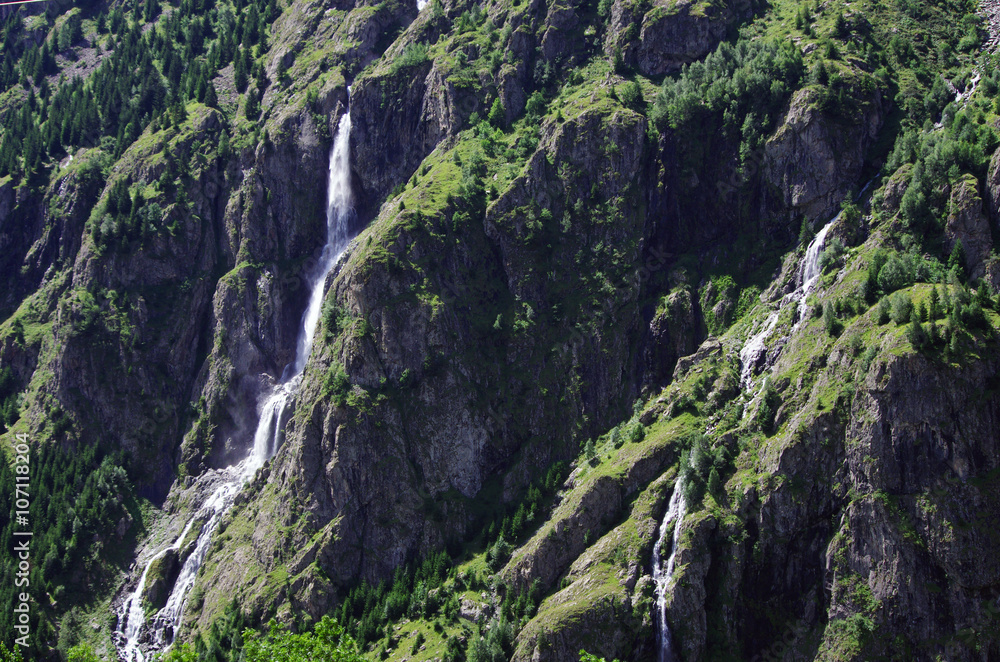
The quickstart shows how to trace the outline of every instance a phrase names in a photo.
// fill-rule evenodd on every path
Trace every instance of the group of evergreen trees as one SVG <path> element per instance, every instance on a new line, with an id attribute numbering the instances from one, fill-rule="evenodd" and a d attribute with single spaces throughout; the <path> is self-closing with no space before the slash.
<path id="1" fill-rule="evenodd" d="M 33 598 L 31 641 L 34 651 L 46 650 L 55 638 L 49 610 L 54 601 L 64 608 L 89 598 L 89 592 L 105 571 L 99 560 L 115 549 L 116 526 L 123 520 L 130 524 L 126 503 L 131 494 L 131 487 L 120 457 L 107 455 L 97 446 L 86 446 L 70 452 L 56 444 L 46 444 L 33 450 L 30 459 L 29 524 L 33 534 L 30 544 L 32 564 L 26 588 L 15 585 L 15 564 L 0 565 L 0 601 L 7 605 L 15 604 L 15 596 L 26 589 Z M 5 461 L 0 464 L 0 542 L 6 550 L 14 549 L 14 530 L 24 530 L 23 526 L 15 526 L 14 511 L 16 493 L 12 471 Z M 10 609 L 0 611 L 0 637 L 7 642 L 14 640 L 13 615 Z"/>
<path id="2" fill-rule="evenodd" d="M 25 103 L 2 119 L 2 139 L 0 143 L 0 177 L 11 174 L 28 178 L 40 172 L 49 159 L 57 158 L 81 146 L 100 146 L 118 158 L 151 123 L 171 109 L 173 118 L 182 113 L 175 108 L 192 101 L 218 106 L 218 95 L 212 79 L 234 60 L 238 92 L 247 91 L 247 76 L 252 74 L 256 85 L 247 98 L 248 116 L 258 116 L 260 99 L 268 82 L 258 55 L 266 48 L 267 26 L 281 13 L 275 0 L 236 0 L 231 4 L 216 5 L 212 0 L 181 0 L 177 9 L 157 22 L 155 29 L 144 29 L 161 14 L 159 0 L 151 0 L 97 13 L 97 34 L 86 35 L 97 48 L 106 51 L 98 68 L 84 79 L 60 71 L 56 55 L 84 39 L 78 14 L 64 24 L 76 27 L 57 31 L 40 45 L 21 46 L 19 20 L 8 19 L 3 28 L 4 57 L 0 69 L 0 94 L 18 84 L 24 89 Z"/>
<path id="3" fill-rule="evenodd" d="M 711 134 L 716 126 L 721 128 L 724 136 L 738 139 L 742 158 L 759 147 L 782 105 L 797 87 L 804 71 L 803 55 L 795 44 L 787 42 L 742 39 L 734 45 L 724 42 L 701 62 L 696 62 L 686 67 L 677 79 L 668 78 L 664 83 L 652 110 L 652 118 L 661 126 L 676 129 L 677 135 L 697 140 Z"/>

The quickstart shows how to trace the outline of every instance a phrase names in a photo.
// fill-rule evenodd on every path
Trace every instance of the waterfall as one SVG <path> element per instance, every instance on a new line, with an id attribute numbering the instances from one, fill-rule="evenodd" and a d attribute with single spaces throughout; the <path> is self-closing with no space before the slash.
<path id="1" fill-rule="evenodd" d="M 797 324 L 803 320 L 808 312 L 806 300 L 809 294 L 813 290 L 821 275 L 820 258 L 826 242 L 826 237 L 832 226 L 840 217 L 842 213 L 838 213 L 835 217 L 820 230 L 807 247 L 806 253 L 800 265 L 799 276 L 799 285 L 793 298 L 798 304 L 798 319 Z"/>
<path id="2" fill-rule="evenodd" d="M 416 0 L 416 3 L 418 12 L 423 10 L 427 5 L 429 1 L 430 0 Z"/>
<path id="3" fill-rule="evenodd" d="M 212 478 L 221 478 L 221 482 L 197 510 L 173 545 L 155 554 L 146 565 L 134 591 L 124 602 L 119 617 L 117 647 L 124 662 L 145 662 L 142 644 L 157 650 L 170 646 L 181 623 L 188 593 L 207 554 L 213 534 L 243 488 L 255 474 L 277 451 L 305 365 L 310 354 L 324 296 L 326 279 L 350 241 L 350 223 L 353 214 L 350 171 L 350 143 L 351 121 L 349 110 L 341 118 L 330 154 L 326 212 L 327 236 L 318 264 L 305 276 L 310 294 L 298 334 L 294 359 L 284 370 L 281 380 L 262 401 L 252 447 L 247 456 L 237 464 L 211 474 Z M 186 558 L 164 606 L 151 620 L 148 629 L 142 601 L 147 576 L 152 563 L 170 549 L 176 551 L 197 521 L 203 522 L 193 552 Z"/>
<path id="4" fill-rule="evenodd" d="M 747 389 L 752 383 L 754 369 L 760 357 L 766 350 L 765 342 L 778 323 L 779 311 L 772 311 L 766 320 L 761 330 L 749 338 L 739 352 L 741 367 L 741 385 Z"/>
<path id="5" fill-rule="evenodd" d="M 680 474 L 674 486 L 665 516 L 659 528 L 657 540 L 653 549 L 652 566 L 656 597 L 656 608 L 658 647 L 658 662 L 675 662 L 677 658 L 674 653 L 672 636 L 666 618 L 666 602 L 671 586 L 671 580 L 674 569 L 679 540 L 681 525 L 685 512 L 682 484 Z M 669 556 L 664 563 L 662 559 L 663 541 L 672 524 L 674 526 L 671 538 Z"/>
<path id="6" fill-rule="evenodd" d="M 808 245 L 805 253 L 799 265 L 796 290 L 783 298 L 778 308 L 769 314 L 760 330 L 748 338 L 739 352 L 740 363 L 741 385 L 744 390 L 749 390 L 752 385 L 755 369 L 767 349 L 767 342 L 777 325 L 780 313 L 786 304 L 794 304 L 797 308 L 795 329 L 808 314 L 807 297 L 815 287 L 821 275 L 820 257 L 825 246 L 827 236 L 831 228 L 841 217 L 842 211 L 828 222 L 816 235 Z"/>

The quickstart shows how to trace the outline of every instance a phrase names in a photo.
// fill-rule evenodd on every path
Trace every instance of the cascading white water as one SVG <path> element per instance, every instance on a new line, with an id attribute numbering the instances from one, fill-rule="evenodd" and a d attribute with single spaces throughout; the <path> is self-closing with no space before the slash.
<path id="1" fill-rule="evenodd" d="M 807 247 L 806 253 L 800 265 L 799 276 L 799 286 L 793 296 L 793 300 L 798 302 L 798 319 L 797 323 L 804 319 L 807 313 L 807 304 L 806 300 L 820 278 L 822 271 L 820 263 L 821 254 L 825 247 L 826 237 L 832 226 L 842 217 L 840 212 L 820 230 Z"/>
<path id="2" fill-rule="evenodd" d="M 203 521 L 194 549 L 185 560 L 164 607 L 150 620 L 152 648 L 161 649 L 170 645 L 181 622 L 188 593 L 207 554 L 210 542 L 222 519 L 232 506 L 237 496 L 260 467 L 277 452 L 294 397 L 310 352 L 323 301 L 327 276 L 349 243 L 351 217 L 353 212 L 349 160 L 351 122 L 349 110 L 340 120 L 329 160 L 327 219 L 327 237 L 318 264 L 305 278 L 311 293 L 302 318 L 293 361 L 285 370 L 281 380 L 262 402 L 252 448 L 244 460 L 213 475 L 223 480 L 189 521 L 173 545 L 155 554 L 147 564 L 134 591 L 123 604 L 119 620 L 119 654 L 127 662 L 144 662 L 146 658 L 141 646 L 146 619 L 142 603 L 147 576 L 152 562 L 171 549 L 177 551 L 195 522 Z"/>
<path id="3" fill-rule="evenodd" d="M 331 150 L 328 182 L 327 239 L 317 266 L 310 278 L 311 290 L 309 301 L 303 316 L 301 329 L 298 337 L 294 364 L 294 375 L 300 375 L 310 354 L 316 326 L 320 313 L 325 292 L 325 280 L 330 271 L 349 243 L 350 237 L 350 221 L 353 210 L 350 170 L 350 145 L 351 119 L 348 111 L 341 118 L 335 140 Z"/>
<path id="4" fill-rule="evenodd" d="M 427 5 L 429 1 L 430 0 L 416 0 L 416 3 L 418 11 L 422 11 Z"/>
<path id="5" fill-rule="evenodd" d="M 652 566 L 656 598 L 656 607 L 658 646 L 657 662 L 676 662 L 671 633 L 666 618 L 666 602 L 671 586 L 671 580 L 675 565 L 681 526 L 685 510 L 681 478 L 680 475 L 675 483 L 666 514 L 659 528 L 658 537 L 653 549 Z M 665 536 L 673 523 L 674 527 L 671 538 L 670 554 L 664 564 L 662 558 L 662 547 Z"/>
<path id="6" fill-rule="evenodd" d="M 148 573 L 153 563 L 169 551 L 178 551 L 196 520 L 192 519 L 186 525 L 182 532 L 171 545 L 154 555 L 146 565 L 136 589 L 123 604 L 123 613 L 126 617 L 126 624 L 124 629 L 125 643 L 122 652 L 126 660 L 134 659 L 138 662 L 144 662 L 145 659 L 138 645 L 138 638 L 145 616 L 142 604 L 142 593 Z"/>
<path id="7" fill-rule="evenodd" d="M 804 256 L 799 265 L 798 278 L 798 285 L 795 291 L 783 298 L 778 309 L 771 312 L 766 319 L 761 329 L 747 339 L 739 353 L 741 368 L 741 385 L 746 391 L 752 386 L 754 371 L 763 353 L 767 351 L 767 342 L 776 326 L 782 309 L 785 305 L 794 304 L 797 308 L 797 318 L 795 329 L 808 313 L 806 299 L 815 287 L 821 275 L 820 257 L 825 246 L 826 237 L 832 227 L 839 219 L 842 214 L 838 214 L 822 228 L 808 245 Z"/>
<path id="8" fill-rule="evenodd" d="M 753 378 L 753 370 L 762 353 L 766 351 L 765 342 L 777 324 L 779 312 L 775 311 L 768 316 L 761 330 L 749 338 L 741 349 L 739 354 L 741 365 L 741 385 L 745 388 L 749 387 Z"/>

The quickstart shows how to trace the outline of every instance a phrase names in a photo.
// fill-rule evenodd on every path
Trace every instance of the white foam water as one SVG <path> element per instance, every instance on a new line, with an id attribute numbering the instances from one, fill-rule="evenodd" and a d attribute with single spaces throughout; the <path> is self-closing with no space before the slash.
<path id="1" fill-rule="evenodd" d="M 680 475 L 674 485 L 667 510 L 658 531 L 658 537 L 653 547 L 652 567 L 656 598 L 656 607 L 658 650 L 657 656 L 658 662 L 676 662 L 676 657 L 671 633 L 666 617 L 666 601 L 672 587 L 672 580 L 682 521 L 684 517 L 685 505 Z M 672 524 L 674 526 L 670 542 L 670 554 L 664 563 L 662 559 L 663 543 Z"/>

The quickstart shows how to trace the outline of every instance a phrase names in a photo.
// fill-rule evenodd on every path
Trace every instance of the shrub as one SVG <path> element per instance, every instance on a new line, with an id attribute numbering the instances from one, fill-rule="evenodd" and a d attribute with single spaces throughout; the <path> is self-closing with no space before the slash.
<path id="1" fill-rule="evenodd" d="M 619 99 L 624 106 L 633 110 L 641 111 L 645 105 L 641 88 L 638 82 L 632 81 L 626 83 L 616 90 Z"/>
<path id="2" fill-rule="evenodd" d="M 885 325 L 890 319 L 890 298 L 884 295 L 879 301 L 877 308 L 877 320 L 879 325 Z"/>
<path id="3" fill-rule="evenodd" d="M 772 434 L 777 412 L 781 403 L 781 397 L 768 379 L 765 383 L 761 397 L 761 401 L 757 413 L 755 420 L 759 429 L 766 434 Z"/>
<path id="4" fill-rule="evenodd" d="M 717 498 L 721 496 L 722 489 L 721 485 L 721 481 L 718 470 L 713 466 L 709 473 L 709 476 L 707 484 L 707 489 L 710 495 Z"/>
<path id="5" fill-rule="evenodd" d="M 828 335 L 835 336 L 839 334 L 840 328 L 840 324 L 834 311 L 833 305 L 830 302 L 826 302 L 823 309 L 823 319 L 824 327 Z"/>
<path id="6" fill-rule="evenodd" d="M 418 631 L 416 636 L 414 639 L 413 644 L 411 648 L 411 655 L 415 655 L 419 651 L 420 647 L 424 643 L 425 639 L 422 631 Z"/>
<path id="7" fill-rule="evenodd" d="M 964 247 L 960 238 L 955 243 L 948 260 L 947 265 L 949 270 L 958 274 L 960 280 L 964 278 L 964 273 L 966 261 L 966 256 Z"/>
<path id="8" fill-rule="evenodd" d="M 930 297 L 928 314 L 930 320 L 934 320 L 939 319 L 942 315 L 941 300 L 937 286 L 935 285 L 932 289 Z"/>
<path id="9" fill-rule="evenodd" d="M 928 336 L 922 324 L 916 315 L 914 315 L 907 330 L 907 336 L 912 346 L 919 351 L 924 349 L 928 344 Z"/>
<path id="10" fill-rule="evenodd" d="M 891 304 L 891 319 L 898 325 L 904 324 L 910 319 L 913 309 L 912 301 L 908 293 L 897 293 L 892 297 Z"/>
<path id="11" fill-rule="evenodd" d="M 845 252 L 845 247 L 842 241 L 839 237 L 834 237 L 830 244 L 823 252 L 820 256 L 819 262 L 822 271 L 825 272 L 829 269 L 840 265 L 843 256 Z"/>
<path id="12" fill-rule="evenodd" d="M 859 362 L 861 374 L 866 374 L 870 367 L 871 363 L 879 351 L 874 346 L 870 346 L 863 353 Z"/>
<path id="13" fill-rule="evenodd" d="M 402 68 L 416 66 L 429 60 L 428 47 L 425 43 L 415 42 L 407 45 L 399 57 L 392 62 L 391 69 L 393 73 Z"/>
<path id="14" fill-rule="evenodd" d="M 983 309 L 977 301 L 973 301 L 972 303 L 962 306 L 960 318 L 963 324 L 970 329 L 976 329 L 985 330 L 989 329 L 989 325 Z"/>
<path id="15" fill-rule="evenodd" d="M 529 117 L 538 118 L 544 114 L 545 110 L 545 103 L 543 94 L 539 91 L 535 91 L 528 100 L 526 104 L 526 113 Z"/>
<path id="16" fill-rule="evenodd" d="M 493 103 L 490 111 L 488 115 L 488 120 L 491 125 L 498 128 L 503 128 L 506 123 L 506 113 L 503 105 L 500 99 L 496 98 Z"/>
<path id="17" fill-rule="evenodd" d="M 878 270 L 877 282 L 881 291 L 887 294 L 893 292 L 909 285 L 911 278 L 905 262 L 900 258 L 898 254 L 894 253 L 886 259 L 884 265 Z"/>

